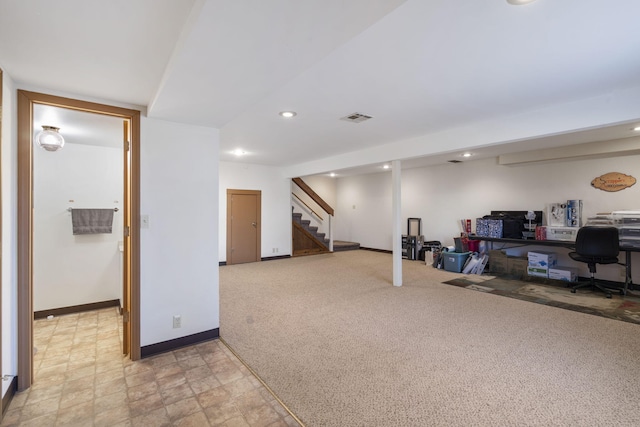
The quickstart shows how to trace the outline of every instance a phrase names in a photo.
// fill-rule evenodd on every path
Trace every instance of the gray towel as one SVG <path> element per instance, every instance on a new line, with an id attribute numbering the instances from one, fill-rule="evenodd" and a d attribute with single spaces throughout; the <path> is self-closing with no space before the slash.
<path id="1" fill-rule="evenodd" d="M 72 217 L 73 235 L 86 234 L 91 234 L 112 233 L 113 215 L 114 213 L 114 209 L 74 209 L 71 210 Z"/>

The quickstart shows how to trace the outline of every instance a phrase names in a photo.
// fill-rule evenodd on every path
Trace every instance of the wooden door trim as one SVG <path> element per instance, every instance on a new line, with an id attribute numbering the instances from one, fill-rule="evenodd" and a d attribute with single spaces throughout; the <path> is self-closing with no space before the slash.
<path id="1" fill-rule="evenodd" d="M 33 274 L 33 244 L 33 148 L 32 137 L 34 104 L 46 105 L 106 115 L 129 120 L 131 125 L 131 138 L 130 151 L 131 155 L 130 178 L 131 203 L 129 207 L 131 236 L 131 251 L 130 255 L 131 273 L 131 349 L 130 356 L 132 360 L 140 360 L 140 238 L 139 234 L 140 166 L 140 111 L 23 90 L 18 90 L 17 96 L 18 126 L 18 159 L 17 206 L 18 210 L 17 233 L 17 273 L 18 287 L 17 294 L 18 348 L 18 390 L 24 390 L 30 387 L 33 380 Z"/>
<path id="2" fill-rule="evenodd" d="M 2 343 L 3 339 L 2 330 L 2 293 L 5 284 L 2 280 L 2 262 L 3 258 L 2 245 L 3 240 L 2 227 L 3 222 L 2 218 L 5 207 L 4 206 L 4 199 L 2 196 L 2 184 L 1 173 L 0 176 L 0 373 L 4 373 L 2 365 L 3 353 L 3 348 Z M 2 163 L 2 132 L 3 92 L 3 72 L 0 68 L 0 166 Z M 2 420 L 4 407 L 0 407 L 0 421 Z"/>
<path id="3" fill-rule="evenodd" d="M 228 265 L 232 265 L 231 248 L 231 215 L 232 211 L 231 196 L 235 194 L 238 195 L 253 195 L 257 196 L 257 204 L 258 216 L 257 227 L 256 250 L 257 261 L 261 261 L 261 190 L 251 190 L 227 189 L 227 204 L 226 245 L 226 262 Z"/>
<path id="4" fill-rule="evenodd" d="M 123 337 L 122 348 L 123 355 L 126 356 L 131 353 L 131 323 L 130 319 L 131 313 L 131 272 L 130 268 L 131 252 L 131 233 L 129 229 L 129 233 L 125 232 L 123 238 L 122 268 L 121 275 L 122 283 L 120 291 L 122 292 L 122 300 L 120 303 L 123 317 L 122 330 Z M 123 181 L 124 185 L 123 204 L 124 209 L 123 216 L 123 227 L 131 224 L 130 195 L 130 175 L 131 177 L 130 157 L 131 123 L 126 119 L 122 121 L 123 127 L 123 155 L 122 159 L 123 163 Z"/>

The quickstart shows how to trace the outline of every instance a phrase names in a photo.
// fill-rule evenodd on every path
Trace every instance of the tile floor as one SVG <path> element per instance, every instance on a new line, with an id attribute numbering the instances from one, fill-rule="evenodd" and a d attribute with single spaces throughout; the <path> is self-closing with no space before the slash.
<path id="1" fill-rule="evenodd" d="M 105 309 L 34 321 L 34 343 L 37 351 L 34 357 L 34 383 L 30 389 L 15 395 L 0 426 L 195 426 L 199 427 L 208 426 L 299 426 L 295 420 L 221 341 L 214 340 L 133 362 L 121 355 L 121 318 L 115 308 Z"/>

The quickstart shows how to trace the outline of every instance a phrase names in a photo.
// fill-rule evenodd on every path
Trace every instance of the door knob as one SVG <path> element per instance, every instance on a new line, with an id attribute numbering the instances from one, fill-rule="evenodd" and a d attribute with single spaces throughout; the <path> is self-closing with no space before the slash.
<path id="1" fill-rule="evenodd" d="M 256 222 L 252 222 L 252 226 L 256 227 L 257 225 L 257 223 Z"/>

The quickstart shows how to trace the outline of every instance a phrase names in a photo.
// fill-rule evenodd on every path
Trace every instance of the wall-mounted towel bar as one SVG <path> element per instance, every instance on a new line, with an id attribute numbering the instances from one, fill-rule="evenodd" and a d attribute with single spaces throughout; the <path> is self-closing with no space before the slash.
<path id="1" fill-rule="evenodd" d="M 69 206 L 67 210 L 70 212 L 73 211 L 74 208 L 70 207 Z M 118 212 L 119 210 L 120 209 L 116 207 L 112 209 L 115 211 L 113 212 Z"/>

